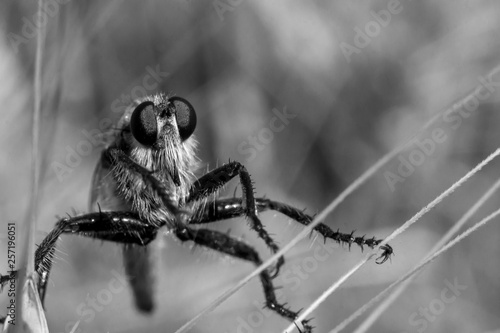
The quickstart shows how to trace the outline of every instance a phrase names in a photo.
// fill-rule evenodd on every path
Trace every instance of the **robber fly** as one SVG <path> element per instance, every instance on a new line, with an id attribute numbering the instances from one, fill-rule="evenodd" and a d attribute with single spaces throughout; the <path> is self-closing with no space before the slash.
<path id="1" fill-rule="evenodd" d="M 136 102 L 134 106 L 127 109 L 118 124 L 118 134 L 111 145 L 103 153 L 94 172 L 90 196 L 90 210 L 137 212 L 142 220 L 152 226 L 159 227 L 165 225 L 170 229 L 176 227 L 175 215 L 179 206 L 184 206 L 191 183 L 194 179 L 193 171 L 198 165 L 194 150 L 196 143 L 192 135 L 197 123 L 196 113 L 190 103 L 179 97 L 167 98 L 162 94 Z M 123 249 L 124 266 L 130 282 L 138 309 L 149 313 L 153 308 L 153 283 L 150 248 L 146 246 L 137 246 L 126 244 Z M 152 174 L 165 189 L 166 205 L 162 203 L 162 197 L 143 180 L 144 172 Z M 122 159 L 114 159 L 109 153 L 115 149 L 122 154 Z M 144 168 L 141 173 L 133 169 L 137 167 Z M 136 164 L 132 168 L 130 163 Z"/>
<path id="2" fill-rule="evenodd" d="M 194 226 L 237 217 L 247 217 L 251 227 L 274 254 L 280 249 L 263 226 L 258 216 L 260 211 L 275 210 L 304 225 L 308 225 L 313 218 L 302 210 L 273 200 L 255 197 L 251 177 L 246 168 L 240 162 L 232 161 L 211 171 L 198 179 L 193 176 L 198 164 L 195 152 L 196 142 L 193 136 L 197 121 L 195 110 L 191 104 L 183 98 L 159 94 L 135 101 L 124 113 L 109 146 L 103 151 L 94 173 L 90 197 L 91 213 L 60 219 L 35 252 L 35 269 L 39 277 L 39 293 L 43 301 L 57 239 L 61 234 L 70 233 L 115 242 L 122 244 L 125 269 L 132 288 L 137 308 L 144 313 L 152 312 L 154 308 L 154 295 L 149 243 L 155 240 L 159 228 L 165 228 L 183 242 L 188 241 L 258 265 L 262 263 L 259 255 L 251 246 L 224 233 Z M 285 260 L 282 256 L 273 267 L 260 273 L 260 278 L 263 288 L 266 307 L 292 322 L 298 317 L 298 313 L 279 303 L 276 297 L 272 279 L 277 276 Z M 352 233 L 340 233 L 321 223 L 313 229 L 318 233 L 341 244 L 377 247 L 382 241 L 374 238 L 354 237 Z M 217 197 L 218 190 L 235 177 L 239 178 L 243 196 L 223 199 Z M 394 252 L 389 245 L 382 245 L 382 253 L 377 262 L 383 264 Z M 302 324 L 305 332 L 313 332 L 306 319 Z M 0 276 L 0 282 L 4 285 L 12 276 Z"/>

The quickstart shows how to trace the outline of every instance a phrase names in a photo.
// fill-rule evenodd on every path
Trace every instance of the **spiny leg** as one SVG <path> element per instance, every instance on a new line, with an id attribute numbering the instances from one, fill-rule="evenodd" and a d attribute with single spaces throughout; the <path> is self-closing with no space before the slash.
<path id="1" fill-rule="evenodd" d="M 257 252 L 250 246 L 223 233 L 217 231 L 205 229 L 192 229 L 187 226 L 184 226 L 174 231 L 176 235 L 181 241 L 192 241 L 196 244 L 233 256 L 237 258 L 249 261 L 258 266 L 263 264 Z M 300 313 L 295 312 L 285 307 L 285 305 L 279 303 L 275 294 L 275 289 L 272 282 L 272 276 L 265 270 L 260 273 L 260 277 L 266 300 L 266 305 L 268 308 L 291 321 L 295 321 Z M 312 332 L 312 327 L 308 323 L 309 320 L 304 320 L 302 323 L 306 332 Z"/>
<path id="2" fill-rule="evenodd" d="M 40 278 L 39 291 L 42 303 L 44 297 L 56 244 L 58 237 L 65 233 L 71 233 L 94 238 L 128 244 L 146 245 L 153 240 L 156 236 L 157 227 L 151 225 L 141 221 L 138 215 L 130 212 L 98 212 L 78 216 L 63 218 L 57 222 L 55 227 L 43 240 L 35 252 L 35 270 L 38 274 Z M 0 286 L 4 286 L 12 277 L 16 277 L 17 272 L 15 271 L 8 275 L 0 275 Z"/>
<path id="3" fill-rule="evenodd" d="M 241 198 L 228 198 L 226 199 L 221 199 L 210 202 L 201 207 L 203 210 L 194 214 L 188 222 L 192 224 L 203 224 L 236 217 L 244 215 L 244 211 Z M 341 244 L 347 244 L 350 248 L 353 243 L 357 244 L 363 251 L 363 246 L 367 246 L 371 248 L 374 248 L 383 241 L 373 238 L 365 239 L 364 236 L 360 237 L 354 237 L 352 231 L 350 234 L 333 231 L 330 227 L 320 222 L 313 230 L 321 234 L 325 239 L 329 238 Z M 310 224 L 313 219 L 313 217 L 292 206 L 264 198 L 256 198 L 256 206 L 259 212 L 270 210 L 277 211 L 306 226 Z M 381 247 L 383 251 L 381 255 L 377 260 L 377 264 L 382 264 L 390 258 L 393 253 L 392 247 L 388 244 Z"/>
<path id="4" fill-rule="evenodd" d="M 373 249 L 380 244 L 383 240 L 374 238 L 365 238 L 365 236 L 358 237 L 354 237 L 354 231 L 348 234 L 333 230 L 323 223 L 320 223 L 312 229 L 323 235 L 324 239 L 329 238 L 341 244 L 347 244 L 350 248 L 353 243 L 357 244 L 362 250 L 365 245 Z M 256 200 L 259 211 L 270 210 L 275 210 L 289 217 L 306 226 L 312 222 L 313 217 L 294 207 L 289 205 L 264 198 L 259 198 Z M 377 259 L 377 264 L 382 264 L 390 258 L 393 253 L 392 247 L 388 244 L 379 247 L 383 252 Z"/>
<path id="5" fill-rule="evenodd" d="M 256 205 L 253 186 L 250 175 L 244 166 L 240 162 L 232 161 L 206 174 L 193 183 L 193 185 L 186 200 L 186 204 L 206 198 L 218 190 L 236 176 L 239 175 L 240 181 L 242 188 L 242 196 L 243 198 L 241 202 L 242 214 L 251 220 L 251 229 L 255 230 L 260 238 L 262 239 L 274 254 L 280 249 L 265 229 L 258 217 L 258 211 Z M 274 279 L 279 273 L 279 269 L 284 263 L 284 258 L 280 257 L 277 262 L 272 275 Z"/>

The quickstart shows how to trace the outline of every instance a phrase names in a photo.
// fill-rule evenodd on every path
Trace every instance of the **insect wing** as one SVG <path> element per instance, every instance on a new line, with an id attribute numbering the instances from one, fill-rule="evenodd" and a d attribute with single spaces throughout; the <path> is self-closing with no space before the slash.
<path id="1" fill-rule="evenodd" d="M 103 170 L 102 163 L 100 159 L 95 169 L 93 174 L 90 192 L 89 203 L 89 211 L 93 211 L 95 206 L 97 205 L 97 201 L 99 196 L 99 193 L 101 189 L 100 182 L 102 180 L 103 176 L 102 177 Z"/>
<path id="2" fill-rule="evenodd" d="M 120 211 L 129 211 L 131 207 L 127 207 L 125 201 L 120 199 L 119 196 L 116 183 L 111 172 L 111 166 L 104 164 L 102 157 L 97 164 L 93 175 L 90 193 L 89 204 L 89 211 L 111 211 L 115 210 Z"/>

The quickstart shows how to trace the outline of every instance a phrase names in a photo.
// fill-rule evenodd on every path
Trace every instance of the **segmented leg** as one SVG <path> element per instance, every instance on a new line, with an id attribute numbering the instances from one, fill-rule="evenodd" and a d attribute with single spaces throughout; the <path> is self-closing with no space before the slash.
<path id="1" fill-rule="evenodd" d="M 186 200 L 186 204 L 200 200 L 209 196 L 214 193 L 236 176 L 239 176 L 242 189 L 242 196 L 243 198 L 241 207 L 243 214 L 250 219 L 251 225 L 251 229 L 256 231 L 259 237 L 261 237 L 274 254 L 280 249 L 265 229 L 258 217 L 258 211 L 256 205 L 253 186 L 251 178 L 245 167 L 239 162 L 233 161 L 214 170 L 208 173 L 194 182 L 192 187 Z M 279 273 L 279 269 L 284 263 L 284 258 L 280 257 L 273 270 L 272 277 L 276 277 Z"/>
<path id="2" fill-rule="evenodd" d="M 257 252 L 252 247 L 221 232 L 205 229 L 192 229 L 187 226 L 175 230 L 176 236 L 182 241 L 192 241 L 196 244 L 204 246 L 235 257 L 241 259 L 249 261 L 259 266 L 262 262 Z M 272 277 L 265 269 L 260 275 L 261 282 L 263 287 L 266 300 L 266 306 L 273 311 L 293 322 L 297 319 L 299 313 L 291 310 L 278 302 L 275 293 L 275 289 L 272 282 Z M 304 320 L 302 324 L 305 330 L 304 332 L 311 333 L 313 328 L 308 324 L 308 320 Z"/>
<path id="3" fill-rule="evenodd" d="M 208 203 L 202 207 L 203 210 L 194 214 L 189 222 L 193 224 L 202 224 L 242 216 L 245 214 L 241 198 L 229 198 L 225 199 L 221 199 Z M 321 234 L 325 239 L 329 238 L 341 244 L 347 244 L 350 248 L 353 243 L 358 245 L 363 251 L 363 246 L 367 246 L 371 248 L 374 248 L 383 241 L 374 238 L 354 237 L 352 232 L 348 234 L 333 230 L 323 223 L 319 223 L 313 230 Z M 302 224 L 308 226 L 313 219 L 313 217 L 292 206 L 264 198 L 255 198 L 256 206 L 259 212 L 270 210 L 277 211 Z M 381 264 L 388 260 L 393 253 L 392 247 L 388 244 L 381 247 L 382 252 L 381 256 L 377 259 L 377 263 Z"/>
<path id="4" fill-rule="evenodd" d="M 53 230 L 44 239 L 35 252 L 35 270 L 40 276 L 39 292 L 42 304 L 52 263 L 52 258 L 54 253 L 57 240 L 63 234 L 68 233 L 77 234 L 82 236 L 128 244 L 146 245 L 153 240 L 156 236 L 157 227 L 148 224 L 140 220 L 138 214 L 127 212 L 97 212 L 73 217 L 69 217 L 59 220 Z M 16 271 L 9 275 L 4 275 L 0 276 L 0 284 L 2 287 L 8 282 L 10 278 L 17 275 Z"/>

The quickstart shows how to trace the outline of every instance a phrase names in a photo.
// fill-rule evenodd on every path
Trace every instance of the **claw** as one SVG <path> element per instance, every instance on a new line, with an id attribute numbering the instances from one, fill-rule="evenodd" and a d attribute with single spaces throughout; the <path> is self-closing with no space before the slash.
<path id="1" fill-rule="evenodd" d="M 304 329 L 304 331 L 303 332 L 297 327 L 300 333 L 308 333 L 312 333 L 312 331 L 314 327 L 307 324 L 314 318 L 309 318 L 311 319 L 303 319 L 301 323 Z"/>
<path id="2" fill-rule="evenodd" d="M 376 260 L 377 265 L 378 264 L 382 264 L 386 262 L 389 258 L 390 260 L 391 255 L 393 255 L 393 250 L 391 246 L 387 244 L 383 246 L 380 248 L 384 251 L 383 252 Z"/>
<path id="3" fill-rule="evenodd" d="M 269 269 L 269 274 L 271 278 L 271 279 L 275 279 L 279 274 L 280 269 L 278 264 L 271 269 Z"/>
<path id="4" fill-rule="evenodd" d="M 281 266 L 284 264 L 284 260 L 283 257 L 279 257 L 274 267 L 268 269 L 271 279 L 272 279 L 276 278 L 279 274 Z"/>

